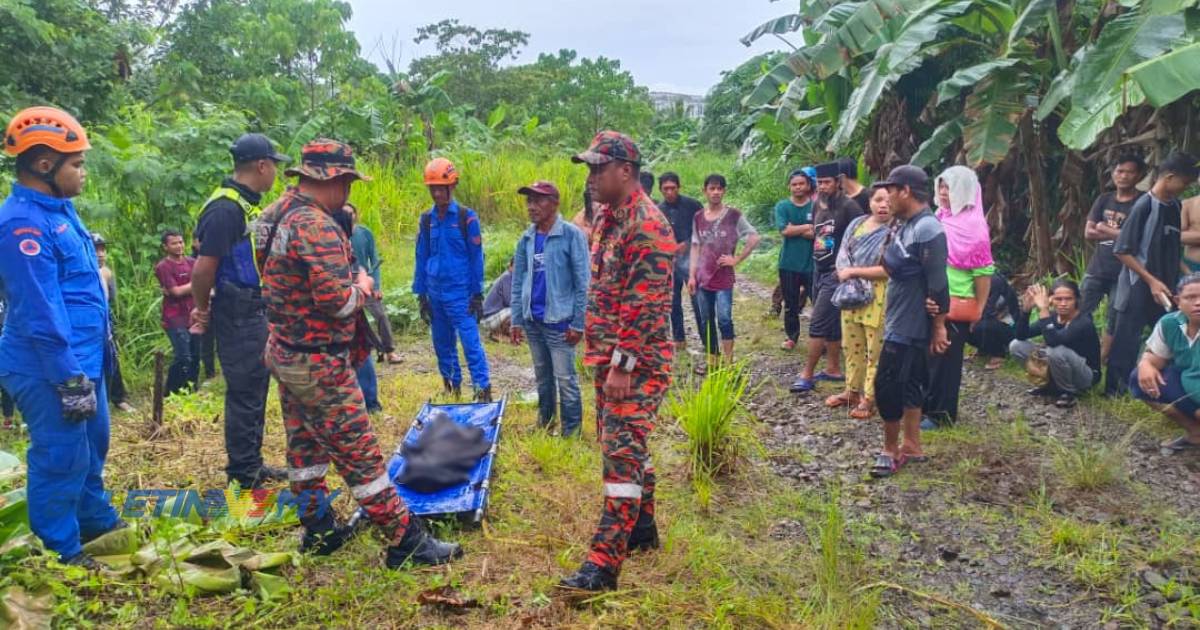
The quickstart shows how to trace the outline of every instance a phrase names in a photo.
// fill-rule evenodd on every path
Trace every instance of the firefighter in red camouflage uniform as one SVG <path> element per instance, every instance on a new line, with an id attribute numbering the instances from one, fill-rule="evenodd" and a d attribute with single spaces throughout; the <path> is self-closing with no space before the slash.
<path id="1" fill-rule="evenodd" d="M 351 356 L 357 317 L 373 290 L 373 281 L 365 272 L 351 273 L 349 241 L 331 213 L 343 211 L 352 183 L 360 178 L 350 146 L 322 138 L 304 146 L 301 164 L 285 172 L 300 181 L 260 215 L 254 226 L 257 259 L 261 270 L 270 331 L 265 362 L 278 382 L 287 439 L 288 474 L 293 495 L 302 499 L 300 519 L 305 528 L 301 550 L 327 556 L 343 545 L 353 533 L 351 526 L 338 525 L 331 507 L 319 505 L 317 497 L 328 497 L 325 475 L 331 461 L 368 517 L 389 539 L 385 565 L 395 569 L 410 560 L 415 564 L 441 564 L 461 555 L 459 545 L 440 542 L 428 534 L 419 518 L 410 515 L 389 479 L 355 374 Z"/>
<path id="2" fill-rule="evenodd" d="M 594 366 L 598 425 L 603 457 L 604 509 L 588 555 L 579 571 L 561 581 L 562 587 L 592 591 L 615 589 L 621 564 L 630 551 L 656 549 L 659 543 L 654 514 L 655 473 L 648 454 L 647 438 L 654 426 L 657 410 L 669 386 L 673 347 L 670 325 L 673 260 L 676 245 L 670 224 L 639 186 L 640 153 L 630 137 L 612 131 L 598 133 L 588 150 L 575 156 L 572 161 L 589 165 L 589 183 L 598 201 L 605 204 L 596 219 L 592 242 L 592 276 L 586 320 L 586 364 Z"/>

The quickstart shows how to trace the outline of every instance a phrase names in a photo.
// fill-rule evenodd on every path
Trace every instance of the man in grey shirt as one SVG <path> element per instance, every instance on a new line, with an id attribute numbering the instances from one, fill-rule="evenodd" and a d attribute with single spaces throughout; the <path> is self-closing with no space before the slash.
<path id="1" fill-rule="evenodd" d="M 946 271 L 947 261 L 947 242 L 942 226 L 929 209 L 930 189 L 927 175 L 918 167 L 905 165 L 895 168 L 886 180 L 875 183 L 875 188 L 888 188 L 892 211 L 898 220 L 896 231 L 884 254 L 883 265 L 889 274 L 884 329 L 884 344 L 878 364 L 875 383 L 877 408 L 884 423 L 884 447 L 870 470 L 873 477 L 891 477 L 907 460 L 923 461 L 925 457 L 920 442 L 921 410 L 929 382 L 926 353 L 941 354 L 950 346 L 944 322 L 950 301 Z"/>

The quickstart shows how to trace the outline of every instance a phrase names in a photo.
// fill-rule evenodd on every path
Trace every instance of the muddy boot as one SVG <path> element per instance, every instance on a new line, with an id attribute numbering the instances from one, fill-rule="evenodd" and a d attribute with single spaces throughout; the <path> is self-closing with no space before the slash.
<path id="1" fill-rule="evenodd" d="M 631 532 L 627 545 L 629 553 L 640 552 L 647 552 L 653 550 L 657 550 L 660 546 L 660 542 L 656 523 L 653 517 L 644 518 L 639 514 L 639 518 Z"/>
<path id="2" fill-rule="evenodd" d="M 617 586 L 617 574 L 613 571 L 590 562 L 584 562 L 580 569 L 574 574 L 562 579 L 559 584 L 561 588 L 590 591 L 615 590 Z"/>
<path id="3" fill-rule="evenodd" d="M 476 390 L 475 402 L 485 403 L 489 403 L 493 401 L 492 392 L 492 388 L 490 386 Z"/>
<path id="4" fill-rule="evenodd" d="M 431 565 L 448 564 L 451 560 L 462 557 L 463 553 L 461 546 L 456 543 L 449 543 L 438 540 L 428 533 L 422 520 L 411 515 L 409 525 L 400 543 L 387 548 L 385 560 L 386 567 L 394 569 L 402 567 L 407 561 L 415 565 Z"/>
<path id="5" fill-rule="evenodd" d="M 453 385 L 449 379 L 443 378 L 444 394 L 448 396 L 452 396 L 455 400 L 461 399 L 461 385 Z"/>
<path id="6" fill-rule="evenodd" d="M 332 513 L 327 507 L 325 511 L 319 518 L 313 519 L 311 523 L 306 525 L 300 548 L 301 553 L 310 553 L 317 556 L 328 556 L 339 549 L 355 535 L 357 529 L 350 525 L 338 525 Z"/>

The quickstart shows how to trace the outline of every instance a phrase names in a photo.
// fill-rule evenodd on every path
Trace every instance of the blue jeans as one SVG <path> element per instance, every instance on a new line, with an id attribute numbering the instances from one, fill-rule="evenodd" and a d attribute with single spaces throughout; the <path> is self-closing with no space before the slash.
<path id="1" fill-rule="evenodd" d="M 166 333 L 171 343 L 173 351 L 173 360 L 168 372 L 165 390 L 166 395 L 173 394 L 195 386 L 198 380 L 200 351 L 200 337 L 191 334 L 186 327 L 177 329 L 167 329 Z"/>
<path id="2" fill-rule="evenodd" d="M 43 379 L 8 373 L 0 377 L 0 385 L 13 396 L 29 431 L 30 443 L 27 453 L 28 477 L 27 495 L 30 527 L 47 548 L 68 558 L 82 551 L 80 536 L 96 535 L 111 529 L 118 521 L 117 513 L 110 504 L 104 488 L 102 474 L 108 450 L 110 433 L 108 402 L 103 376 L 95 381 L 98 406 L 96 414 L 85 421 L 71 421 L 63 418 L 60 398 L 55 385 Z"/>
<path id="3" fill-rule="evenodd" d="M 560 403 L 559 411 L 563 437 L 579 434 L 582 421 L 582 406 L 581 393 L 575 369 L 575 347 L 566 342 L 564 333 L 531 319 L 525 322 L 525 332 L 531 352 L 538 389 L 539 424 L 546 428 L 552 423 L 555 413 L 556 392 Z"/>
<path id="4" fill-rule="evenodd" d="M 381 405 L 378 399 L 378 384 L 377 375 L 375 370 L 373 357 L 368 356 L 365 362 L 357 371 L 357 379 L 363 394 L 365 406 L 369 412 L 381 409 Z"/>
<path id="5" fill-rule="evenodd" d="M 716 355 L 720 354 L 719 340 L 731 341 L 735 339 L 735 334 L 732 316 L 732 289 L 718 290 L 714 291 L 700 288 L 696 294 L 696 300 L 698 304 L 700 317 L 699 328 L 707 352 L 711 355 Z"/>

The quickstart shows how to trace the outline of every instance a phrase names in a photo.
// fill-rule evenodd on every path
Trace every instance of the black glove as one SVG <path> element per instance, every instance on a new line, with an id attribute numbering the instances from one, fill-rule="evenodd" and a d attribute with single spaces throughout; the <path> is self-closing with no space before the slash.
<path id="1" fill-rule="evenodd" d="M 97 413 L 97 399 L 95 391 L 95 384 L 85 376 L 71 378 L 65 383 L 57 386 L 62 406 L 62 411 L 65 419 L 77 422 L 87 420 Z"/>
<path id="2" fill-rule="evenodd" d="M 430 325 L 432 320 L 432 310 L 427 296 L 423 295 L 418 295 L 420 319 L 428 325 Z"/>
<path id="3" fill-rule="evenodd" d="M 482 294 L 476 294 L 470 298 L 469 312 L 477 321 L 481 321 L 483 317 L 483 308 L 484 298 Z"/>

